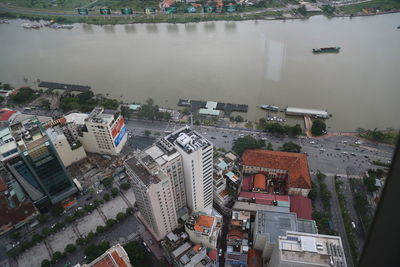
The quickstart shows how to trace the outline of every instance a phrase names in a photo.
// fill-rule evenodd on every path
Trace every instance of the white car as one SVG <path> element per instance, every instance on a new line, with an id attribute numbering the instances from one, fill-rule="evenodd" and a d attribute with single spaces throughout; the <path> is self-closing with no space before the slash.
<path id="1" fill-rule="evenodd" d="M 315 141 L 310 141 L 310 144 L 315 144 Z"/>
<path id="2" fill-rule="evenodd" d="M 354 222 L 351 222 L 352 228 L 355 229 L 356 229 L 356 226 Z"/>

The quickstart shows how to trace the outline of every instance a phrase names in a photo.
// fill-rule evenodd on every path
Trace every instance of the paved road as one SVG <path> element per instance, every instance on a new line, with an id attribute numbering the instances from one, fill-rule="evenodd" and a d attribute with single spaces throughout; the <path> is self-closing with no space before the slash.
<path id="1" fill-rule="evenodd" d="M 331 196 L 331 207 L 332 221 L 334 229 L 337 231 L 342 240 L 345 253 L 347 264 L 350 267 L 354 266 L 352 256 L 350 252 L 348 240 L 344 224 L 338 199 L 336 194 L 334 176 L 327 176 L 325 179 L 326 184 L 329 190 L 332 192 Z"/>

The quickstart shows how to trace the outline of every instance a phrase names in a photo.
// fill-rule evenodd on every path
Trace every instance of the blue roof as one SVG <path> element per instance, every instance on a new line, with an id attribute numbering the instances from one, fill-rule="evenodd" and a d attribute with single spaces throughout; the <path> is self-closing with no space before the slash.
<path id="1" fill-rule="evenodd" d="M 229 165 L 224 161 L 223 161 L 219 163 L 218 166 L 219 168 L 223 170 L 227 168 L 226 167 Z"/>

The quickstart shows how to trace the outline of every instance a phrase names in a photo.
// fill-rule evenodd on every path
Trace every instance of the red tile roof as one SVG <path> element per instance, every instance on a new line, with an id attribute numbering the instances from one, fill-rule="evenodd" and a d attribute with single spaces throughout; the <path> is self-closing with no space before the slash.
<path id="1" fill-rule="evenodd" d="M 262 261 L 261 252 L 253 249 L 250 249 L 248 252 L 248 257 L 247 266 L 250 267 L 262 267 Z"/>
<path id="2" fill-rule="evenodd" d="M 297 196 L 290 196 L 290 211 L 296 213 L 298 218 L 312 220 L 312 204 L 310 199 L 306 197 L 299 195 Z"/>
<path id="3" fill-rule="evenodd" d="M 265 190 L 266 188 L 266 176 L 262 174 L 256 174 L 254 177 L 254 185 L 253 187 L 257 189 L 260 189 Z"/>
<path id="4" fill-rule="evenodd" d="M 199 226 L 208 227 L 206 228 L 211 228 L 214 222 L 214 217 L 203 215 L 199 215 L 197 219 L 196 224 L 198 224 Z"/>
<path id="5" fill-rule="evenodd" d="M 226 190 L 224 190 L 220 192 L 219 194 L 223 199 L 227 194 L 228 196 L 228 191 Z"/>
<path id="6" fill-rule="evenodd" d="M 242 181 L 243 186 L 243 190 L 246 191 L 251 191 L 253 187 L 252 178 L 252 176 L 250 175 L 247 175 L 243 176 L 243 183 Z"/>
<path id="7" fill-rule="evenodd" d="M 213 249 L 215 250 L 212 250 L 208 252 L 208 256 L 210 259 L 215 261 L 217 258 L 217 250 Z"/>
<path id="8" fill-rule="evenodd" d="M 7 109 L 0 109 L 0 121 L 8 121 L 11 116 L 15 113 L 18 112 L 13 110 Z"/>
<path id="9" fill-rule="evenodd" d="M 293 153 L 276 151 L 272 151 L 259 149 L 253 150 L 247 150 L 244 152 L 242 157 L 243 165 L 248 166 L 260 167 L 284 170 L 288 170 L 289 183 L 289 187 L 298 188 L 311 189 L 311 180 L 309 172 L 308 164 L 306 155 L 299 153 Z"/>
<path id="10" fill-rule="evenodd" d="M 229 230 L 227 237 L 227 239 L 243 239 L 243 232 L 239 230 L 235 229 L 230 231 Z"/>

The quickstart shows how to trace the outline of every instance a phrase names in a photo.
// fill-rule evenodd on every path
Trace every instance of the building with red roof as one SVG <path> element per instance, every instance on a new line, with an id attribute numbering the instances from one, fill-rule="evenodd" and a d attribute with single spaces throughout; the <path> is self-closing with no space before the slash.
<path id="1" fill-rule="evenodd" d="M 253 249 L 250 249 L 248 252 L 248 254 L 247 267 L 262 267 L 262 261 L 261 252 Z"/>
<path id="2" fill-rule="evenodd" d="M 300 196 L 290 196 L 290 212 L 292 212 L 296 213 L 298 218 L 302 219 L 313 220 L 312 217 L 312 204 L 310 199 L 306 197 Z"/>
<path id="3" fill-rule="evenodd" d="M 254 176 L 254 189 L 265 190 L 266 188 L 266 176 L 262 174 L 259 173 Z"/>
<path id="4" fill-rule="evenodd" d="M 257 149 L 252 150 L 247 150 L 242 154 L 243 170 L 243 174 L 253 174 L 262 173 L 266 174 L 268 178 L 280 182 L 285 181 L 287 192 L 290 195 L 301 195 L 306 197 L 311 189 L 311 179 L 310 177 L 308 163 L 306 155 L 298 153 L 294 153 Z"/>
<path id="5" fill-rule="evenodd" d="M 126 252 L 123 247 L 119 244 L 118 244 L 107 250 L 107 251 L 92 262 L 91 263 L 82 265 L 82 267 L 131 267 L 133 266 L 130 262 L 129 258 Z M 79 263 L 77 266 L 81 266 Z"/>
<path id="6" fill-rule="evenodd" d="M 241 201 L 253 201 L 258 204 L 269 205 L 271 205 L 283 207 L 289 207 L 290 205 L 290 201 L 289 196 L 285 195 L 267 194 L 263 193 L 251 192 L 241 192 L 238 196 L 238 200 Z M 274 201 L 276 201 L 275 203 L 274 205 Z"/>
<path id="7" fill-rule="evenodd" d="M 17 114 L 20 114 L 20 112 L 5 108 L 1 109 L 0 110 L 0 127 L 8 127 L 13 119 L 14 119 Z"/>

